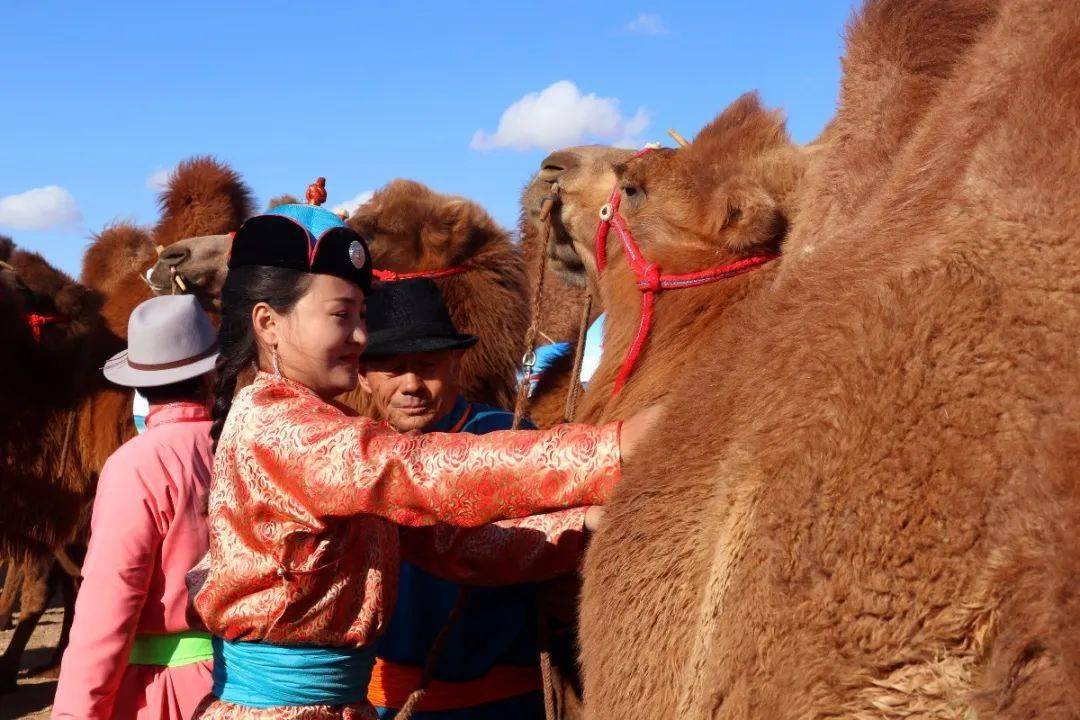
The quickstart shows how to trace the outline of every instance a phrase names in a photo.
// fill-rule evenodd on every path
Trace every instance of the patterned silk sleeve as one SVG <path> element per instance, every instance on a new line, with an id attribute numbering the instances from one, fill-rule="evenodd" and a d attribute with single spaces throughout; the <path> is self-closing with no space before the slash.
<path id="1" fill-rule="evenodd" d="M 251 397 L 255 412 L 240 432 L 245 436 L 239 445 L 251 447 L 249 460 L 293 495 L 295 502 L 312 514 L 329 517 L 366 513 L 381 516 L 400 525 L 419 526 L 443 523 L 466 527 L 585 505 L 601 504 L 621 474 L 617 423 L 601 427 L 567 424 L 544 431 L 497 432 L 484 435 L 430 433 L 421 435 L 402 435 L 371 419 L 350 417 L 294 384 L 279 382 L 263 386 Z"/>
<path id="2" fill-rule="evenodd" d="M 585 507 L 503 521 L 471 529 L 464 529 L 446 525 L 418 528 L 403 528 L 401 532 L 401 546 L 403 558 L 436 575 L 460 583 L 489 586 L 495 586 L 547 580 L 576 571 L 585 546 L 586 534 L 584 529 Z"/>

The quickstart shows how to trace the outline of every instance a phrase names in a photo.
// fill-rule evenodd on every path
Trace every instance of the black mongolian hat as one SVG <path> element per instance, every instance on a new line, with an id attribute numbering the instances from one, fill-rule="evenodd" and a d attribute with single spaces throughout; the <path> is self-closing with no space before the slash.
<path id="1" fill-rule="evenodd" d="M 289 204 L 276 207 L 268 213 L 249 218 L 236 233 L 233 239 L 228 268 L 233 269 L 248 266 L 268 266 L 336 276 L 357 284 L 367 295 L 371 289 L 372 268 L 366 242 L 337 215 L 318 206 L 325 200 L 325 179 L 319 178 L 307 191 L 308 204 Z"/>
<path id="2" fill-rule="evenodd" d="M 465 348 L 472 347 L 478 340 L 476 336 L 459 333 L 454 325 L 437 286 L 429 279 L 413 279 L 384 284 L 367 300 L 367 320 L 369 340 L 364 356 L 372 357 Z"/>

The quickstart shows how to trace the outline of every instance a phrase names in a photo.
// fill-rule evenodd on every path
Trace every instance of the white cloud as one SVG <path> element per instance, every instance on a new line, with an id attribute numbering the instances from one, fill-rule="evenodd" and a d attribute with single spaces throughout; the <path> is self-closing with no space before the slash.
<path id="1" fill-rule="evenodd" d="M 571 81 L 563 80 L 554 83 L 542 91 L 529 93 L 510 105 L 502 114 L 498 128 L 494 134 L 479 130 L 474 133 L 471 143 L 472 149 L 483 150 L 508 147 L 519 151 L 534 148 L 546 150 L 580 144 L 588 140 L 611 143 L 620 146 L 635 147 L 640 144 L 640 135 L 649 124 L 649 116 L 645 108 L 639 108 L 632 117 L 624 117 L 616 98 L 602 98 L 593 93 L 585 95 Z"/>
<path id="2" fill-rule="evenodd" d="M 359 193 L 351 199 L 336 205 L 331 210 L 336 214 L 346 213 L 351 216 L 357 207 L 365 203 L 373 197 L 373 191 L 370 190 Z"/>
<path id="3" fill-rule="evenodd" d="M 16 230 L 45 230 L 59 228 L 70 228 L 78 223 L 82 218 L 81 213 L 73 196 L 67 189 L 53 185 L 29 190 L 22 193 L 0 197 L 0 226 Z"/>
<path id="4" fill-rule="evenodd" d="M 625 26 L 625 29 L 632 33 L 648 35 L 665 35 L 670 32 L 663 23 L 659 15 L 648 13 L 639 13 L 636 17 Z"/>
<path id="5" fill-rule="evenodd" d="M 146 188 L 156 191 L 164 190 L 167 186 L 169 180 L 173 170 L 158 169 L 147 178 L 146 183 Z"/>

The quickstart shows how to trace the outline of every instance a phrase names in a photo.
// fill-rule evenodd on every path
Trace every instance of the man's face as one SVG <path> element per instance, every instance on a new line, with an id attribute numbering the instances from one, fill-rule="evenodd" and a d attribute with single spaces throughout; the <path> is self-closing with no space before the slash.
<path id="1" fill-rule="evenodd" d="M 456 398 L 459 393 L 459 369 L 462 349 L 361 359 L 360 368 L 360 384 L 372 396 L 383 418 L 398 432 L 426 431 L 452 410 Z"/>

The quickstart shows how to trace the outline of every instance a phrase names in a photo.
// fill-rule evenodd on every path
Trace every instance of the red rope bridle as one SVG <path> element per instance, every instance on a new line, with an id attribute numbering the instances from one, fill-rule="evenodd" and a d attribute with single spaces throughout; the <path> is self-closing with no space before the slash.
<path id="1" fill-rule="evenodd" d="M 373 269 L 372 272 L 375 278 L 383 282 L 395 282 L 413 279 L 440 279 L 458 275 L 467 272 L 471 268 L 465 264 L 444 269 L 401 273 L 389 270 L 379 269 Z"/>
<path id="2" fill-rule="evenodd" d="M 30 313 L 25 316 L 25 321 L 32 331 L 35 341 L 40 343 L 43 327 L 50 324 L 57 324 L 61 323 L 65 320 L 59 315 L 49 315 L 34 313 Z"/>
<path id="3" fill-rule="evenodd" d="M 636 285 L 641 294 L 641 313 L 637 330 L 616 378 L 612 393 L 612 399 L 619 394 L 637 364 L 651 331 L 654 319 L 655 296 L 662 291 L 698 287 L 743 274 L 759 267 L 779 257 L 779 253 L 768 253 L 747 257 L 734 262 L 700 271 L 682 274 L 664 274 L 658 264 L 645 258 L 619 210 L 621 199 L 621 188 L 617 182 L 606 205 L 602 207 L 594 241 L 598 273 L 603 273 L 607 265 L 607 237 L 610 229 L 614 229 L 620 240 L 629 265 L 636 277 Z M 635 159 L 647 154 L 652 148 L 645 148 L 634 155 Z"/>

